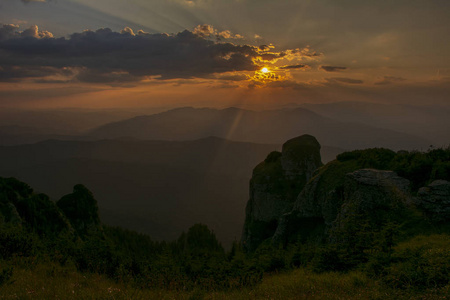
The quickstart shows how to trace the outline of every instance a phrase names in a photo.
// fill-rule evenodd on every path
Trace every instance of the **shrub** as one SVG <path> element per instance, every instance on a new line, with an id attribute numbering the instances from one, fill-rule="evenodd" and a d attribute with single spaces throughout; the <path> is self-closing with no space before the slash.
<path id="1" fill-rule="evenodd" d="M 0 287 L 4 284 L 8 283 L 11 279 L 13 274 L 13 267 L 5 267 L 0 270 Z"/>
<path id="2" fill-rule="evenodd" d="M 7 259 L 11 258 L 13 255 L 20 256 L 31 256 L 35 253 L 37 246 L 37 239 L 31 234 L 27 233 L 24 229 L 17 227 L 0 227 L 0 258 Z"/>
<path id="3" fill-rule="evenodd" d="M 449 284 L 450 280 L 450 252 L 447 250 L 450 249 L 450 237 L 445 234 L 440 235 L 424 236 L 416 237 L 409 241 L 398 246 L 395 250 L 392 256 L 392 263 L 385 268 L 383 279 L 384 282 L 391 286 L 399 288 L 407 288 L 411 287 L 420 288 L 425 288 L 442 287 Z"/>

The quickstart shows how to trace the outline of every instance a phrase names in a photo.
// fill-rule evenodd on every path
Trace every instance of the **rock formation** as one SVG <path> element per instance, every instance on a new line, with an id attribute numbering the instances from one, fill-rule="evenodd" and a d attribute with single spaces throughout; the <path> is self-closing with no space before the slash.
<path id="1" fill-rule="evenodd" d="M 450 220 L 450 182 L 445 180 L 436 180 L 432 182 L 432 183 L 425 187 L 420 188 L 418 192 L 417 206 L 422 209 L 429 218 L 434 221 L 441 222 Z"/>
<path id="2" fill-rule="evenodd" d="M 319 190 L 318 186 L 323 177 L 319 174 L 305 186 L 294 205 L 292 211 L 280 218 L 280 223 L 272 239 L 276 242 L 287 242 L 301 232 L 305 232 L 307 228 L 300 228 L 307 226 L 310 232 L 311 227 L 321 227 L 324 234 L 333 228 L 335 230 L 344 225 L 347 219 L 355 215 L 363 216 L 368 220 L 372 219 L 381 222 L 384 217 L 379 212 L 392 214 L 399 213 L 408 201 L 410 184 L 408 180 L 398 176 L 395 172 L 370 169 L 361 169 L 345 175 L 344 184 L 333 190 Z M 315 225 L 311 224 L 315 220 Z"/>
<path id="3" fill-rule="evenodd" d="M 400 167 L 398 171 L 410 176 L 411 181 L 398 175 L 394 171 L 373 169 L 374 165 L 383 168 L 393 165 L 398 167 L 398 159 L 404 159 L 405 153 L 397 153 L 384 149 L 370 149 L 351 152 L 321 167 L 319 152 L 320 146 L 312 136 L 302 136 L 284 143 L 282 152 L 273 152 L 255 168 L 250 183 L 250 198 L 247 205 L 245 222 L 242 241 L 247 250 L 256 249 L 263 241 L 270 240 L 274 243 L 287 243 L 311 239 L 332 241 L 338 239 L 338 235 L 349 228 L 357 227 L 363 223 L 374 232 L 391 223 L 399 224 L 405 221 L 416 209 L 413 201 L 412 188 L 427 178 L 417 177 L 417 173 L 409 173 Z M 445 180 L 437 180 L 420 189 L 415 204 L 434 222 L 448 221 L 450 217 L 450 182 Z"/>
<path id="4" fill-rule="evenodd" d="M 243 244 L 246 249 L 254 249 L 264 240 L 272 236 L 277 228 L 279 219 L 282 215 L 292 210 L 292 206 L 300 192 L 313 175 L 314 171 L 322 165 L 320 155 L 320 145 L 315 138 L 309 135 L 304 135 L 287 141 L 282 148 L 282 152 L 271 152 L 264 161 L 254 168 L 252 178 L 250 182 L 250 198 L 247 204 L 246 213 L 246 220 L 243 232 Z"/>

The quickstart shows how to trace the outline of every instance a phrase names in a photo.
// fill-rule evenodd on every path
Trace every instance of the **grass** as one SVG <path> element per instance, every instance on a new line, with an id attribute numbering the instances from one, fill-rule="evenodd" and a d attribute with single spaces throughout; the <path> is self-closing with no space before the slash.
<path id="1" fill-rule="evenodd" d="M 189 300 L 202 299 L 339 299 L 448 299 L 450 292 L 449 286 L 436 290 L 421 291 L 417 290 L 396 290 L 387 288 L 379 282 L 371 279 L 356 271 L 345 274 L 332 272 L 330 273 L 316 274 L 306 269 L 298 269 L 283 273 L 266 275 L 262 283 L 252 288 L 223 291 L 208 291 L 200 290 L 186 291 L 140 288 L 131 283 L 117 282 L 97 274 L 85 274 L 78 272 L 72 267 L 68 266 L 62 267 L 58 264 L 51 263 L 47 264 L 40 264 L 31 268 L 16 267 L 9 282 L 0 287 L 0 299 L 185 299 Z"/>

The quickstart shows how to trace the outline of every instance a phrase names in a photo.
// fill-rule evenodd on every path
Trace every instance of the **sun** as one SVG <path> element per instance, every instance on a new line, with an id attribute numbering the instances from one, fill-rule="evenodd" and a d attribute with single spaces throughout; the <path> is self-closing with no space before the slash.
<path id="1" fill-rule="evenodd" d="M 263 67 L 261 70 L 262 73 L 269 73 L 269 69 L 267 67 Z"/>

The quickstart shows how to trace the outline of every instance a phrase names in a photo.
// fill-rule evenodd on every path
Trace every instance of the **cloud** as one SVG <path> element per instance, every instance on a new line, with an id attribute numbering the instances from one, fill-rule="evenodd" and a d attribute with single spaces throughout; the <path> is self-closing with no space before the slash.
<path id="1" fill-rule="evenodd" d="M 216 31 L 211 27 L 202 25 L 191 32 L 187 30 L 174 34 L 151 34 L 139 30 L 136 34 L 132 29 L 127 27 L 120 32 L 115 32 L 108 28 L 104 28 L 93 31 L 87 30 L 80 33 L 74 33 L 67 38 L 55 38 L 49 31 L 40 31 L 36 25 L 20 32 L 17 25 L 3 25 L 0 29 L 0 66 L 3 67 L 2 80 L 11 80 L 29 77 L 41 77 L 66 74 L 68 79 L 95 83 L 112 83 L 140 81 L 149 78 L 169 79 L 176 78 L 195 78 L 212 76 L 232 72 L 260 70 L 262 61 L 273 63 L 282 58 L 309 59 L 312 55 L 309 50 L 296 49 L 277 52 L 271 47 L 262 48 L 250 45 L 237 45 L 232 43 L 209 40 L 206 35 Z M 34 71 L 45 70 L 40 76 Z M 20 68 L 19 73 L 15 68 Z M 27 68 L 32 73 L 27 73 Z"/>
<path id="2" fill-rule="evenodd" d="M 71 76 L 74 74 L 73 71 L 67 68 L 59 68 L 44 66 L 25 66 L 27 67 L 19 66 L 0 66 L 0 82 L 16 82 L 26 78 L 31 78 L 54 77 L 62 77 Z"/>
<path id="3" fill-rule="evenodd" d="M 133 30 L 129 27 L 125 27 L 120 33 L 123 34 L 128 34 L 134 36 L 135 36 L 135 34 Z M 141 30 L 140 30 L 138 34 L 145 34 L 145 32 Z"/>
<path id="4" fill-rule="evenodd" d="M 331 66 L 320 66 L 320 70 L 321 69 L 327 72 L 336 72 L 340 71 L 348 69 L 347 68 L 347 67 Z"/>
<path id="5" fill-rule="evenodd" d="M 232 73 L 234 74 L 226 74 L 218 76 L 216 78 L 221 80 L 228 81 L 242 81 L 250 79 L 248 78 L 250 77 L 244 74 Z"/>
<path id="6" fill-rule="evenodd" d="M 305 83 L 302 83 L 290 80 L 285 80 L 283 81 L 275 81 L 268 84 L 268 87 L 275 88 L 287 89 L 300 90 L 305 90 L 309 88 L 309 85 Z"/>
<path id="7" fill-rule="evenodd" d="M 336 77 L 332 78 L 328 78 L 326 79 L 329 83 L 333 83 L 337 82 L 349 84 L 363 84 L 364 82 L 364 81 L 356 79 L 340 77 Z"/>
<path id="8" fill-rule="evenodd" d="M 18 31 L 19 26 L 14 24 L 3 24 L 0 28 L 0 41 L 5 40 L 21 38 L 25 38 L 29 37 L 38 39 L 45 38 L 52 38 L 53 36 L 52 32 L 46 31 L 39 31 L 38 25 L 34 25 L 23 31 Z"/>
<path id="9" fill-rule="evenodd" d="M 210 37 L 214 37 L 218 40 L 227 39 L 244 39 L 243 35 L 237 34 L 232 34 L 230 30 L 219 31 L 212 26 L 213 25 L 204 24 L 202 25 L 198 25 L 198 26 L 194 28 L 193 32 L 194 34 L 204 38 Z"/>
<path id="10" fill-rule="evenodd" d="M 32 37 L 37 39 L 44 38 L 52 38 L 53 36 L 53 34 L 51 32 L 47 31 L 39 31 L 39 30 L 37 25 L 34 25 L 20 33 L 21 35 L 21 37 Z"/>
<path id="11" fill-rule="evenodd" d="M 303 64 L 298 64 L 294 65 L 288 65 L 279 67 L 279 69 L 306 69 L 311 68 L 307 65 Z"/>
<path id="12" fill-rule="evenodd" d="M 213 26 L 206 24 L 202 24 L 204 25 L 199 25 L 193 29 L 193 34 L 203 37 L 208 37 L 215 34 L 216 30 L 213 27 Z"/>
<path id="13" fill-rule="evenodd" d="M 35 2 L 39 2 L 43 3 L 44 2 L 49 2 L 46 0 L 22 0 L 20 1 L 26 4 Z"/>
<path id="14" fill-rule="evenodd" d="M 401 77 L 388 76 L 384 76 L 382 80 L 375 83 L 377 85 L 386 85 L 398 82 L 401 82 L 407 80 Z"/>

